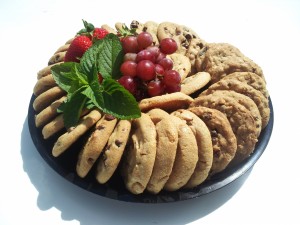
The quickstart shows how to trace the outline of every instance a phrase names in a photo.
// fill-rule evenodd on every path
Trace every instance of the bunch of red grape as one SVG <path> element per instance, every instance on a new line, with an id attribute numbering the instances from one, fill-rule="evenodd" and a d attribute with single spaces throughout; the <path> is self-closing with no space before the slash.
<path id="1" fill-rule="evenodd" d="M 165 56 L 174 53 L 178 47 L 176 42 L 171 38 L 166 38 L 161 41 L 159 46 L 153 46 L 153 39 L 150 33 L 146 32 L 142 32 L 136 36 L 129 36 L 122 38 L 122 44 L 125 55 L 120 69 L 123 76 L 118 81 L 130 92 L 134 95 L 137 100 L 140 100 L 147 97 L 151 97 L 168 93 L 178 92 L 181 88 L 180 84 L 181 80 L 180 74 L 176 71 L 172 70 L 173 66 L 173 61 Z"/>

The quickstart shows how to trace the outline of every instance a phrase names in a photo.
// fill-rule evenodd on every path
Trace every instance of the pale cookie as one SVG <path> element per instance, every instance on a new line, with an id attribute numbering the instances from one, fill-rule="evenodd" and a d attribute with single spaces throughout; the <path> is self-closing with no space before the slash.
<path id="1" fill-rule="evenodd" d="M 142 112 L 145 112 L 155 108 L 159 108 L 169 112 L 175 111 L 175 110 L 183 108 L 187 108 L 194 100 L 194 99 L 187 95 L 183 93 L 179 92 L 174 92 L 176 93 L 167 94 L 144 99 L 139 102 L 139 106 Z"/>
<path id="2" fill-rule="evenodd" d="M 181 54 L 175 53 L 174 53 L 170 55 L 167 55 L 167 58 L 170 58 L 173 62 L 173 70 L 175 70 L 180 74 L 181 80 L 182 81 L 190 74 L 191 70 L 191 64 L 189 59 L 185 56 Z"/>
<path id="3" fill-rule="evenodd" d="M 186 55 L 189 59 L 191 63 L 192 68 L 194 68 L 197 57 L 201 54 L 204 49 L 206 45 L 206 42 L 203 40 L 199 38 L 195 38 L 191 39 L 189 46 L 187 50 Z"/>
<path id="4" fill-rule="evenodd" d="M 57 86 L 54 87 L 42 93 L 38 96 L 35 99 L 33 103 L 33 107 L 35 111 L 39 112 L 48 106 L 54 101 L 63 96 L 66 94 L 64 90 Z"/>
<path id="5" fill-rule="evenodd" d="M 63 62 L 65 57 L 66 51 L 62 52 L 55 53 L 50 59 L 49 58 L 48 65 L 52 65 L 60 62 Z"/>
<path id="6" fill-rule="evenodd" d="M 95 129 L 93 132 L 89 137 L 85 145 L 78 155 L 78 159 L 76 167 L 76 169 L 78 176 L 82 177 L 82 178 L 86 176 L 100 155 L 104 148 L 111 134 L 112 133 L 117 122 L 116 118 L 110 115 L 105 114 L 96 124 Z"/>
<path id="7" fill-rule="evenodd" d="M 151 193 L 156 194 L 160 192 L 163 188 L 169 178 L 172 171 L 173 166 L 175 159 L 178 141 L 178 133 L 176 125 L 172 123 L 172 121 L 168 118 L 164 118 L 156 124 L 157 140 L 156 152 L 156 156 L 152 173 L 151 177 L 147 185 L 147 190 Z"/>
<path id="8" fill-rule="evenodd" d="M 50 105 L 43 110 L 35 116 L 35 123 L 36 127 L 40 127 L 44 125 L 49 122 L 52 118 L 58 114 L 57 111 L 58 107 L 63 103 L 66 98 L 66 96 L 64 96 L 59 99 L 55 101 Z"/>
<path id="9" fill-rule="evenodd" d="M 51 69 L 54 65 L 58 65 L 64 62 L 60 62 L 58 63 L 47 66 L 41 70 L 37 73 L 37 79 L 41 79 L 41 78 L 46 76 L 50 74 L 51 74 Z"/>
<path id="10" fill-rule="evenodd" d="M 270 117 L 270 110 L 268 102 L 268 99 L 264 97 L 264 95 L 259 91 L 258 91 L 249 85 L 238 80 L 234 78 L 230 79 L 223 79 L 216 83 L 212 85 L 204 92 L 200 95 L 209 94 L 217 90 L 232 90 L 241 94 L 243 94 L 249 97 L 254 101 L 257 106 L 261 116 L 262 124 L 262 129 L 267 125 Z"/>
<path id="11" fill-rule="evenodd" d="M 251 72 L 255 73 L 263 78 L 263 73 L 261 68 L 255 63 L 250 59 L 242 54 L 239 49 L 229 44 L 225 43 L 214 43 L 208 45 L 206 50 L 205 57 L 202 63 L 200 70 L 198 67 L 198 71 L 204 71 L 208 72 L 212 77 L 212 82 L 214 83 L 218 81 L 227 75 L 234 72 Z"/>
<path id="12" fill-rule="evenodd" d="M 108 25 L 106 24 L 104 24 L 100 27 L 106 30 L 110 33 L 117 34 L 117 31 Z"/>
<path id="13" fill-rule="evenodd" d="M 195 38 L 200 38 L 198 34 L 193 30 L 189 27 L 188 27 L 185 25 L 181 25 L 183 30 L 186 34 L 190 34 L 191 36 L 191 38 L 189 37 L 186 38 L 188 39 Z"/>
<path id="14" fill-rule="evenodd" d="M 165 118 L 169 118 L 169 114 L 167 112 L 163 110 L 158 108 L 155 108 L 151 110 L 146 113 L 150 116 L 151 120 L 155 123 L 153 124 L 156 124 L 160 121 Z"/>
<path id="15" fill-rule="evenodd" d="M 200 107 L 193 107 L 188 109 L 199 117 L 206 125 L 210 132 L 212 140 L 213 152 L 213 159 L 212 166 L 210 171 L 210 175 L 220 172 L 226 168 L 231 161 L 235 155 L 237 148 L 237 141 L 230 124 L 227 118 L 224 114 L 217 110 L 198 106 Z"/>
<path id="16" fill-rule="evenodd" d="M 120 120 L 116 126 L 107 143 L 102 155 L 100 156 L 99 161 L 97 165 L 96 178 L 99 183 L 103 184 L 107 182 L 109 180 L 116 170 L 119 164 L 128 140 L 131 128 L 131 121 L 127 120 Z"/>
<path id="17" fill-rule="evenodd" d="M 186 78 L 182 81 L 181 86 L 181 92 L 187 95 L 190 95 L 204 87 L 204 86 L 208 84 L 211 79 L 211 77 L 209 73 L 203 72 L 199 72 Z"/>
<path id="18" fill-rule="evenodd" d="M 206 107 L 216 109 L 220 111 L 226 115 L 234 133 L 237 139 L 237 150 L 235 156 L 233 160 L 234 164 L 240 162 L 249 156 L 253 151 L 255 147 L 257 140 L 257 133 L 255 121 L 251 114 L 247 109 L 232 98 L 224 96 L 218 96 L 208 95 L 206 96 L 201 96 L 195 99 L 195 104 L 192 104 L 191 107 L 200 105 Z"/>
<path id="19" fill-rule="evenodd" d="M 178 143 L 176 153 L 175 161 L 170 176 L 163 189 L 169 191 L 175 191 L 186 185 L 189 180 L 194 172 L 198 159 L 198 151 L 197 142 L 195 136 L 190 128 L 185 121 L 175 116 L 170 115 L 170 120 L 173 124 L 177 126 L 178 134 Z"/>
<path id="20" fill-rule="evenodd" d="M 71 44 L 66 44 L 64 45 L 63 45 L 56 50 L 55 53 L 64 52 L 66 52 L 68 49 L 70 45 Z"/>
<path id="21" fill-rule="evenodd" d="M 37 81 L 34 87 L 33 92 L 35 96 L 37 96 L 53 87 L 57 85 L 52 75 L 53 74 L 50 74 L 44 77 L 43 77 Z"/>
<path id="22" fill-rule="evenodd" d="M 263 78 L 262 78 L 256 74 L 251 72 L 234 72 L 236 73 L 232 73 L 224 77 L 223 79 L 231 79 L 233 78 L 238 80 L 251 86 L 255 89 L 259 91 L 267 98 L 269 97 L 268 91 L 266 87 L 266 83 Z"/>
<path id="23" fill-rule="evenodd" d="M 122 167 L 122 174 L 126 187 L 130 192 L 134 194 L 138 194 L 143 193 L 150 179 L 152 172 L 155 160 L 156 152 L 156 135 L 157 137 L 155 126 L 150 117 L 146 114 L 142 113 L 141 117 L 132 121 L 132 131 L 124 159 Z"/>
<path id="24" fill-rule="evenodd" d="M 67 150 L 70 146 L 74 143 L 87 131 L 101 118 L 101 114 L 98 110 L 94 110 L 82 118 L 77 126 L 71 129 L 59 137 L 57 141 L 55 143 L 52 150 L 52 156 L 57 157 Z"/>
<path id="25" fill-rule="evenodd" d="M 195 168 L 194 172 L 188 182 L 185 186 L 185 188 L 192 188 L 197 186 L 206 180 L 208 176 L 212 166 L 213 156 L 213 150 L 211 136 L 209 130 L 203 121 L 196 115 L 190 111 L 181 109 L 171 113 L 181 119 L 186 121 L 187 125 L 190 127 L 196 138 L 198 150 L 198 155 L 199 159 Z"/>
<path id="26" fill-rule="evenodd" d="M 195 37 L 193 34 L 182 26 L 174 23 L 168 22 L 162 22 L 164 23 L 160 23 L 158 27 L 157 34 L 159 41 L 160 41 L 165 38 L 173 38 L 176 42 L 178 46 L 178 48 L 176 52 L 181 54 L 185 55 L 189 45 L 190 40 L 194 37 Z"/>

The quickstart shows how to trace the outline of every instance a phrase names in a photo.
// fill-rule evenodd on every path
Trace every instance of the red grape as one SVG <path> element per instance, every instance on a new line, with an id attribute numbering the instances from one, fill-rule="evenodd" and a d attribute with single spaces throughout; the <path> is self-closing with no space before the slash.
<path id="1" fill-rule="evenodd" d="M 165 71 L 170 70 L 173 68 L 173 61 L 171 59 L 167 58 L 165 58 L 161 59 L 158 63 L 160 65 L 164 68 Z"/>
<path id="2" fill-rule="evenodd" d="M 153 62 L 154 64 L 155 62 L 155 55 L 149 51 L 147 50 L 143 50 L 137 53 L 136 61 L 137 63 L 143 60 L 149 60 Z"/>
<path id="3" fill-rule="evenodd" d="M 127 36 L 122 39 L 122 43 L 123 49 L 125 53 L 137 53 L 138 51 L 138 46 L 137 37 L 135 36 Z"/>
<path id="4" fill-rule="evenodd" d="M 137 76 L 143 80 L 145 81 L 149 81 L 155 78 L 155 67 L 154 63 L 149 60 L 141 60 L 137 65 Z"/>
<path id="5" fill-rule="evenodd" d="M 147 90 L 150 97 L 156 96 L 164 94 L 164 87 L 163 83 L 159 80 L 153 80 L 149 82 L 147 86 L 148 88 L 148 90 Z"/>
<path id="6" fill-rule="evenodd" d="M 162 52 L 166 54 L 171 54 L 175 52 L 176 52 L 177 48 L 178 48 L 177 44 L 175 40 L 171 38 L 164 38 L 166 39 L 162 39 L 160 43 L 160 47 L 161 51 Z"/>
<path id="7" fill-rule="evenodd" d="M 118 81 L 120 84 L 132 94 L 134 95 L 136 93 L 137 89 L 137 84 L 136 80 L 129 76 L 122 76 Z"/>
<path id="8" fill-rule="evenodd" d="M 156 63 L 157 63 L 164 58 L 166 58 L 166 55 L 164 53 L 160 52 L 159 52 L 157 57 L 156 58 Z"/>
<path id="9" fill-rule="evenodd" d="M 174 86 L 180 84 L 181 80 L 180 74 L 177 71 L 173 70 L 169 70 L 164 73 L 163 81 L 166 86 Z"/>
<path id="10" fill-rule="evenodd" d="M 153 41 L 153 39 L 151 34 L 147 32 L 140 32 L 142 33 L 138 34 L 137 39 L 138 45 L 140 49 L 144 49 L 151 45 Z"/>
<path id="11" fill-rule="evenodd" d="M 179 84 L 171 86 L 165 86 L 165 91 L 166 93 L 170 93 L 179 92 L 181 89 L 181 85 Z"/>
<path id="12" fill-rule="evenodd" d="M 132 77 L 136 76 L 137 72 L 137 63 L 132 61 L 126 61 L 122 63 L 120 70 L 123 75 L 124 76 L 128 76 Z"/>
<path id="13" fill-rule="evenodd" d="M 145 49 L 149 51 L 156 57 L 159 55 L 160 51 L 159 47 L 155 46 L 150 46 Z"/>
<path id="14" fill-rule="evenodd" d="M 165 71 L 163 67 L 159 64 L 155 64 L 155 69 L 156 75 L 163 75 Z"/>

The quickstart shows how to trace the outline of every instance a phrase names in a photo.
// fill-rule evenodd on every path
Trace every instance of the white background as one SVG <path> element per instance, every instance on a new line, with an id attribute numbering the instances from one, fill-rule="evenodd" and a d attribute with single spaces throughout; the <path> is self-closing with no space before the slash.
<path id="1" fill-rule="evenodd" d="M 0 225 L 29 224 L 33 225 L 74 224 L 88 225 L 101 224 L 147 224 L 262 224 L 299 224 L 300 180 L 299 171 L 300 147 L 298 142 L 300 138 L 299 108 L 300 22 L 300 1 L 169 1 L 120 1 L 107 0 L 103 1 L 23 0 L 0 0 L 0 79 L 1 107 L 0 127 L 1 131 L 0 142 Z M 167 204 L 157 204 L 153 205 L 128 203 L 107 199 L 85 191 L 61 178 L 42 159 L 32 143 L 27 124 L 27 111 L 33 88 L 36 81 L 36 73 L 46 65 L 53 52 L 82 27 L 81 18 L 98 25 L 106 23 L 112 26 L 118 21 L 128 23 L 134 19 L 142 21 L 153 20 L 158 22 L 171 21 L 192 27 L 204 39 L 209 42 L 228 42 L 238 47 L 246 55 L 251 58 L 263 68 L 274 107 L 275 120 L 272 137 L 263 155 L 244 179 L 234 183 L 219 191 L 202 198 Z"/>

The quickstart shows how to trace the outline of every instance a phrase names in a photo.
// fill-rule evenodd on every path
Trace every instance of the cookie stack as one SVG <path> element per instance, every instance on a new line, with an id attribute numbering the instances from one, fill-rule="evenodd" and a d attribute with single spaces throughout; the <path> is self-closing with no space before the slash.
<path id="1" fill-rule="evenodd" d="M 51 66 L 62 63 L 72 39 L 58 49 L 50 59 L 47 67 L 38 72 L 38 80 L 34 88 L 35 99 L 33 105 L 36 112 L 36 127 L 40 128 L 45 139 L 55 138 L 52 153 L 54 157 L 58 157 L 71 147 L 81 136 L 86 136 L 86 141 L 79 154 L 76 169 L 78 176 L 83 178 L 93 170 L 96 174 L 96 180 L 101 184 L 107 183 L 115 172 L 120 173 L 128 190 L 134 194 L 140 194 L 146 191 L 155 194 L 163 190 L 170 191 L 175 191 L 182 188 L 193 188 L 206 181 L 209 177 L 243 161 L 253 152 L 261 131 L 268 124 L 270 113 L 265 79 L 261 68 L 250 59 L 245 56 L 235 47 L 226 43 L 209 43 L 200 38 L 197 33 L 185 26 L 167 22 L 158 24 L 151 21 L 143 24 L 133 21 L 131 27 L 136 28 L 138 32 L 147 31 L 152 35 L 155 46 L 164 38 L 171 37 L 177 42 L 178 50 L 169 56 L 174 64 L 173 69 L 179 71 L 181 78 L 181 92 L 169 94 L 143 99 L 138 103 L 143 115 L 139 118 L 132 120 L 119 120 L 96 109 L 89 109 L 83 110 L 78 125 L 68 131 L 64 127 L 63 115 L 58 112 L 58 108 L 66 98 L 66 94 L 55 82 L 51 73 Z M 111 32 L 116 32 L 112 28 L 102 25 Z M 116 28 L 122 25 L 117 23 Z"/>

